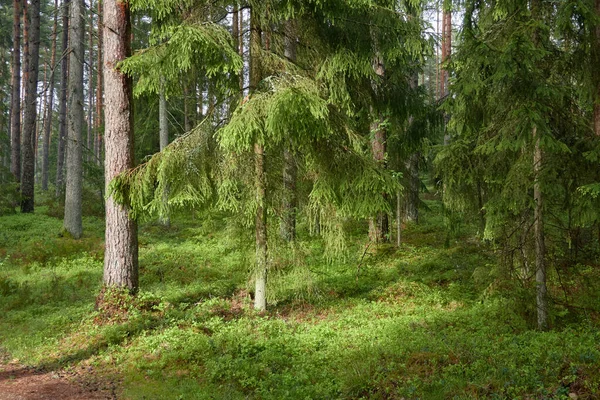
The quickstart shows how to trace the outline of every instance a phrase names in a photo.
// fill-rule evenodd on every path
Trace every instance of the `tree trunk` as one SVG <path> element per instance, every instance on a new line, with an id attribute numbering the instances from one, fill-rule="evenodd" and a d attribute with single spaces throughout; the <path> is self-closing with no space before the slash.
<path id="1" fill-rule="evenodd" d="M 13 0 L 14 11 L 13 26 L 13 44 L 12 67 L 12 71 L 11 116 L 11 171 L 14 177 L 15 181 L 20 182 L 21 176 L 21 45 L 20 41 L 21 33 L 20 16 L 21 0 Z"/>
<path id="2" fill-rule="evenodd" d="M 401 192 L 397 190 L 396 197 L 396 243 L 397 247 L 401 247 L 402 241 L 402 199 Z"/>
<path id="3" fill-rule="evenodd" d="M 89 15 L 90 21 L 88 35 L 88 54 L 89 58 L 88 69 L 88 99 L 87 131 L 86 156 L 83 158 L 88 162 L 93 162 L 94 158 L 93 146 L 95 134 L 93 127 L 93 116 L 94 112 L 93 101 L 94 97 L 93 95 L 94 67 L 93 69 L 94 61 L 93 39 L 94 25 L 94 14 L 91 0 L 90 2 L 90 11 Z"/>
<path id="4" fill-rule="evenodd" d="M 69 10 L 69 0 L 63 0 L 62 9 L 62 49 L 61 72 L 59 118 L 59 136 L 57 142 L 57 163 L 56 186 L 55 190 L 56 196 L 60 201 L 64 188 L 64 166 L 67 132 L 66 114 L 67 104 L 67 90 L 68 68 L 69 53 L 68 42 Z"/>
<path id="5" fill-rule="evenodd" d="M 102 156 L 103 138 L 102 136 L 104 120 L 103 115 L 104 110 L 103 101 L 103 82 L 104 78 L 103 69 L 103 39 L 104 35 L 103 33 L 104 29 L 102 5 L 102 0 L 98 0 L 98 51 L 97 55 L 98 59 L 97 72 L 96 101 L 96 131 L 97 137 L 96 137 L 94 150 L 96 161 L 98 166 L 102 166 Z"/>
<path id="6" fill-rule="evenodd" d="M 165 95 L 164 81 L 160 88 L 159 99 L 159 143 L 161 152 L 168 146 L 169 142 L 168 124 L 167 111 L 167 103 Z M 170 226 L 170 219 L 167 214 L 161 219 L 162 224 L 166 226 Z M 168 202 L 168 188 L 165 188 L 163 195 L 163 202 L 166 203 Z"/>
<path id="7" fill-rule="evenodd" d="M 29 70 L 27 76 L 28 77 L 25 95 L 25 112 L 24 116 L 22 141 L 23 147 L 23 167 L 21 179 L 21 211 L 25 213 L 34 212 L 34 137 L 36 130 L 36 118 L 37 106 L 36 102 L 37 94 L 38 73 L 40 38 L 40 0 L 32 0 L 30 6 L 30 21 L 28 41 L 29 45 Z"/>
<path id="8" fill-rule="evenodd" d="M 594 91 L 593 96 L 594 101 L 593 112 L 593 128 L 596 136 L 600 136 L 600 74 L 597 73 L 597 69 L 600 62 L 600 23 L 596 23 L 592 30 L 592 54 L 590 66 L 590 71 L 594 87 L 592 90 Z M 600 0 L 595 0 L 594 4 L 595 14 L 597 18 L 600 18 Z"/>
<path id="9" fill-rule="evenodd" d="M 256 183 L 255 181 L 256 199 L 257 207 L 255 219 L 256 253 L 255 288 L 255 297 L 254 308 L 261 311 L 266 310 L 266 288 L 268 261 L 267 236 L 266 179 L 264 153 L 264 144 L 256 137 L 254 148 Z M 256 90 L 261 79 L 262 72 L 260 62 L 261 40 L 261 33 L 258 16 L 253 9 L 251 12 L 251 30 L 250 49 L 251 53 L 250 66 L 250 89 L 251 93 Z"/>
<path id="10" fill-rule="evenodd" d="M 407 184 L 405 198 L 405 202 L 404 220 L 416 223 L 418 223 L 418 215 L 419 193 L 420 182 L 419 175 L 419 162 L 420 154 L 417 152 L 411 155 L 405 163 L 407 174 Z"/>
<path id="11" fill-rule="evenodd" d="M 296 236 L 296 217 L 298 204 L 296 188 L 297 174 L 297 168 L 294 156 L 288 144 L 284 150 L 283 183 L 283 191 L 282 218 L 280 226 L 280 234 L 283 239 L 288 242 L 294 241 Z M 285 22 L 284 55 L 289 61 L 294 62 L 296 61 L 297 48 L 296 43 L 296 34 L 293 20 Z"/>
<path id="12" fill-rule="evenodd" d="M 540 185 L 540 176 L 542 160 L 542 151 L 540 145 L 540 139 L 537 131 L 537 127 L 533 127 L 533 135 L 535 142 L 533 166 L 534 172 L 534 200 L 535 204 L 534 217 L 535 250 L 536 258 L 536 292 L 537 314 L 538 329 L 545 330 L 548 328 L 548 315 L 547 296 L 546 275 L 545 252 L 545 244 L 543 220 L 543 197 Z"/>
<path id="13" fill-rule="evenodd" d="M 84 7 L 83 0 L 71 0 L 70 28 L 71 48 L 68 91 L 68 127 L 67 158 L 65 204 L 64 227 L 76 240 L 82 236 L 82 196 L 83 180 L 82 137 L 84 116 L 83 107 L 83 86 L 84 42 L 84 26 L 83 15 Z"/>
<path id="14" fill-rule="evenodd" d="M 107 194 L 109 185 L 114 177 L 134 166 L 134 148 L 132 79 L 117 70 L 117 63 L 131 55 L 131 29 L 129 4 L 114 0 L 104 0 L 104 18 L 106 27 L 103 31 L 105 48 L 104 63 L 104 80 L 106 84 L 105 131 L 105 188 Z M 129 218 L 129 210 L 127 206 L 117 204 L 110 195 L 106 201 L 106 230 L 105 237 L 104 286 L 125 288 L 134 293 L 138 291 L 138 258 L 137 223 Z"/>
<path id="15" fill-rule="evenodd" d="M 371 132 L 372 136 L 371 141 L 371 148 L 374 159 L 382 168 L 385 168 L 386 138 L 386 131 L 381 125 L 381 118 L 376 116 L 376 120 L 371 125 Z M 389 224 L 388 215 L 383 212 L 379 212 L 377 215 L 369 219 L 369 237 L 372 242 L 379 243 L 384 243 L 389 242 Z"/>
<path id="16" fill-rule="evenodd" d="M 443 10 L 442 25 L 442 63 L 445 63 L 451 55 L 451 47 L 452 19 L 452 15 L 451 10 Z M 440 91 L 440 97 L 446 97 L 449 91 L 448 86 L 448 72 L 445 67 L 441 68 Z"/>
<path id="17" fill-rule="evenodd" d="M 51 134 L 53 110 L 54 98 L 54 74 L 56 59 L 57 32 L 58 16 L 58 0 L 55 0 L 55 10 L 52 34 L 51 66 L 53 70 L 50 79 L 47 100 L 46 119 L 43 142 L 42 167 L 42 190 L 47 192 L 48 188 L 49 162 L 49 151 Z"/>

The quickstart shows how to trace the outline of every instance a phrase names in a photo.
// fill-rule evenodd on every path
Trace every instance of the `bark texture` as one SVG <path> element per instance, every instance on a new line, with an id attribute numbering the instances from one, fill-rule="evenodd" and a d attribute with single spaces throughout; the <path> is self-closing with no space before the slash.
<path id="1" fill-rule="evenodd" d="M 53 72 L 52 71 L 50 79 L 47 97 L 46 120 L 44 128 L 43 146 L 42 155 L 42 190 L 47 192 L 48 188 L 49 162 L 49 152 L 51 133 L 54 98 L 54 85 L 55 81 Z M 58 0 L 55 0 L 55 8 L 57 11 L 54 15 L 54 20 L 52 34 L 51 67 L 55 69 L 56 57 L 57 34 L 58 18 Z"/>
<path id="2" fill-rule="evenodd" d="M 268 261 L 267 236 L 266 180 L 264 153 L 264 145 L 257 139 L 255 139 L 254 149 L 255 165 L 255 172 L 256 178 L 255 185 L 257 209 L 255 219 L 256 255 L 255 284 L 255 295 L 254 308 L 261 311 L 266 310 L 266 288 Z M 261 79 L 260 50 L 261 52 L 261 32 L 258 17 L 252 9 L 251 14 L 250 52 L 251 50 L 250 69 L 250 91 L 252 92 L 256 90 Z"/>
<path id="3" fill-rule="evenodd" d="M 83 15 L 84 9 L 83 0 L 71 0 L 70 28 L 71 48 L 68 91 L 68 128 L 65 203 L 64 227 L 75 239 L 79 239 L 82 234 L 82 198 L 83 178 L 82 139 L 84 117 L 83 104 L 83 75 L 84 53 L 83 43 L 84 39 L 84 26 Z"/>
<path id="4" fill-rule="evenodd" d="M 66 115 L 67 101 L 68 64 L 69 57 L 68 38 L 69 12 L 69 0 L 63 0 L 62 9 L 62 25 L 63 29 L 61 37 L 62 43 L 61 78 L 60 86 L 59 125 L 59 136 L 57 142 L 57 161 L 56 184 L 55 193 L 57 198 L 61 199 L 64 188 L 64 165 L 66 145 L 67 131 Z"/>
<path id="5" fill-rule="evenodd" d="M 25 90 L 25 109 L 23 125 L 22 151 L 23 161 L 23 168 L 21 178 L 21 211 L 25 213 L 34 212 L 34 181 L 35 155 L 34 148 L 36 127 L 37 107 L 37 91 L 39 58 L 40 36 L 40 0 L 32 0 L 30 4 L 30 21 L 28 41 L 29 45 L 29 70 L 27 76 L 27 84 Z"/>
<path id="6" fill-rule="evenodd" d="M 21 24 L 20 20 L 21 0 L 13 0 L 14 11 L 13 28 L 13 45 L 11 86 L 12 84 L 11 103 L 11 171 L 16 181 L 20 181 L 21 175 L 21 43 L 20 39 L 21 35 Z"/>
<path id="7" fill-rule="evenodd" d="M 134 148 L 132 94 L 132 80 L 116 69 L 116 64 L 131 54 L 131 29 L 129 4 L 115 0 L 105 0 L 103 10 L 106 29 L 103 29 L 104 41 L 104 76 L 106 101 L 105 114 L 105 186 L 107 190 L 112 178 L 134 166 Z M 106 219 L 104 277 L 104 286 L 125 288 L 132 292 L 136 292 L 138 288 L 138 258 L 137 223 L 130 219 L 128 208 L 116 203 L 110 195 L 106 202 Z"/>
<path id="8" fill-rule="evenodd" d="M 104 82 L 103 66 L 104 36 L 104 29 L 102 5 L 102 0 L 98 0 L 98 51 L 97 55 L 98 59 L 97 74 L 96 97 L 96 134 L 97 134 L 94 147 L 94 152 L 97 164 L 100 166 L 102 165 L 103 129 L 103 123 L 104 119 L 103 116 L 104 108 L 103 104 Z"/>

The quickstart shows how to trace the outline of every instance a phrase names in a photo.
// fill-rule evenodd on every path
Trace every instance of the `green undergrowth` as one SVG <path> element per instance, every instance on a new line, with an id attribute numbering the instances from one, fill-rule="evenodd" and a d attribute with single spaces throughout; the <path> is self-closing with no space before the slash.
<path id="1" fill-rule="evenodd" d="M 300 229 L 298 242 L 293 248 L 277 241 L 273 230 L 268 313 L 261 314 L 252 310 L 253 237 L 220 215 L 174 217 L 169 228 L 153 222 L 140 228 L 140 293 L 136 297 L 105 292 L 101 308 L 95 307 L 102 275 L 102 221 L 91 217 L 84 222 L 85 236 L 82 242 L 59 236 L 61 221 L 40 213 L 0 217 L 0 350 L 23 363 L 52 369 L 91 364 L 102 376 L 118 377 L 123 399 L 426 399 L 517 398 L 592 399 L 600 392 L 600 333 L 593 317 L 584 313 L 564 319 L 559 308 L 553 308 L 552 332 L 536 332 L 528 297 L 511 295 L 517 286 L 504 284 L 493 252 L 477 240 L 467 226 L 449 230 L 434 201 L 418 224 L 405 226 L 403 247 L 367 245 L 365 224 L 351 224 L 350 242 L 343 256 L 332 259 L 325 256 L 321 240 Z"/>

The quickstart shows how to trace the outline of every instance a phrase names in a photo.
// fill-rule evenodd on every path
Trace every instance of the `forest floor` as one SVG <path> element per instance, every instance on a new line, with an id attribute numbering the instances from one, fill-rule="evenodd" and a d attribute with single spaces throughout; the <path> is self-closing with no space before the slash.
<path id="1" fill-rule="evenodd" d="M 0 364 L 0 400 L 99 400 L 116 399 L 115 386 L 108 387 L 88 379 L 94 373 L 90 371 L 81 371 L 75 372 L 67 370 L 53 371 L 46 371 L 16 363 Z"/>
<path id="2" fill-rule="evenodd" d="M 515 279 L 499 265 L 494 249 L 480 242 L 470 225 L 459 219 L 449 224 L 437 201 L 429 201 L 419 224 L 405 226 L 403 247 L 368 245 L 365 223 L 345 222 L 347 246 L 310 236 L 308 226 L 298 223 L 299 240 L 293 248 L 277 240 L 277 224 L 272 220 L 270 235 L 271 266 L 268 284 L 269 311 L 257 314 L 252 307 L 253 232 L 218 214 L 174 216 L 169 229 L 153 222 L 140 225 L 140 293 L 135 297 L 113 293 L 99 310 L 96 303 L 102 280 L 103 219 L 89 216 L 84 219 L 85 238 L 77 241 L 60 235 L 62 223 L 55 210 L 39 206 L 34 214 L 0 216 L 0 339 L 0 399 L 82 398 L 155 399 L 447 399 L 504 398 L 527 399 L 600 399 L 600 355 L 599 270 L 595 262 L 549 271 L 552 329 L 548 332 L 535 331 L 534 283 Z"/>

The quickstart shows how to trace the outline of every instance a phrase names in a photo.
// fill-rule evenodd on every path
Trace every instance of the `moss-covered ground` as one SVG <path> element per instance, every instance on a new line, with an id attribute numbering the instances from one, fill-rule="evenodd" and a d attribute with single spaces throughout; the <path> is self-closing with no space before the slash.
<path id="1" fill-rule="evenodd" d="M 476 239 L 467 226 L 448 237 L 438 203 L 431 201 L 419 224 L 405 226 L 403 247 L 368 247 L 363 224 L 351 224 L 347 252 L 334 258 L 324 256 L 324 244 L 301 228 L 298 243 L 292 248 L 273 240 L 267 314 L 257 314 L 251 307 L 252 233 L 228 227 L 227 219 L 218 215 L 175 216 L 169 228 L 151 222 L 140 228 L 140 292 L 136 298 L 116 293 L 104 303 L 115 306 L 98 309 L 95 302 L 101 288 L 103 247 L 103 220 L 92 217 L 84 219 L 85 237 L 79 241 L 60 236 L 61 220 L 48 216 L 42 206 L 33 215 L 0 216 L 0 350 L 23 363 L 47 369 L 91 367 L 99 377 L 119 381 L 119 399 L 442 399 L 452 398 L 591 399 L 600 397 L 600 332 L 595 312 L 553 304 L 551 332 L 536 332 L 532 289 L 511 281 L 499 267 L 493 251 Z M 593 286 L 596 274 L 594 267 L 581 265 L 577 275 Z M 570 294 L 580 289 L 576 280 L 568 280 Z"/>

